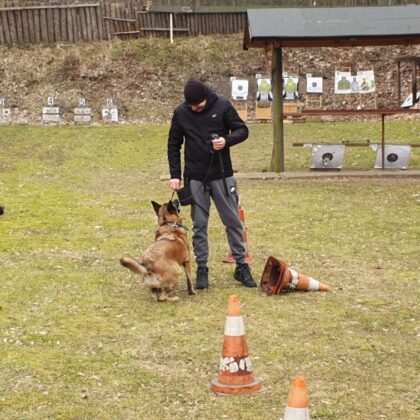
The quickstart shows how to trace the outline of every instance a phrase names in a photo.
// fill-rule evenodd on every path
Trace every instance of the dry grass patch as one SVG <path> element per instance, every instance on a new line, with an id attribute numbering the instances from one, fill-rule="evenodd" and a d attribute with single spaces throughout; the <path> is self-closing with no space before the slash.
<path id="1" fill-rule="evenodd" d="M 282 417 L 291 377 L 301 374 L 308 378 L 311 419 L 416 419 L 418 415 L 418 297 L 419 181 L 415 179 L 382 180 L 240 181 L 240 193 L 245 212 L 254 275 L 258 280 L 268 255 L 284 258 L 292 267 L 332 286 L 333 293 L 293 293 L 267 298 L 260 290 L 247 290 L 232 279 L 233 267 L 220 262 L 227 252 L 224 230 L 213 210 L 210 221 L 211 253 L 209 290 L 189 299 L 184 282 L 179 287 L 180 303 L 156 305 L 147 290 L 117 262 L 121 254 L 139 252 L 152 242 L 156 223 L 150 200 L 164 201 L 170 198 L 169 188 L 158 177 L 167 171 L 165 145 L 168 126 L 128 126 L 120 127 L 0 128 L 1 159 L 0 200 L 7 212 L 0 219 L 0 358 L 3 364 L 0 373 L 0 409 L 3 418 L 102 418 L 269 419 Z M 209 392 L 208 383 L 217 375 L 222 346 L 227 299 L 232 294 L 238 294 L 242 301 L 248 342 L 256 375 L 262 378 L 266 393 L 234 398 L 220 398 Z M 287 128 L 287 159 L 291 169 L 308 168 L 309 162 L 300 149 L 290 147 L 291 141 L 308 140 L 318 130 L 329 129 L 332 137 L 378 128 L 368 122 Z M 236 168 L 249 172 L 261 170 L 269 163 L 271 138 L 267 125 L 251 126 L 251 139 L 233 151 Z M 395 132 L 418 133 L 418 123 L 408 123 L 396 124 Z M 357 164 L 369 170 L 372 156 L 368 152 Z M 186 225 L 191 226 L 187 208 L 183 210 Z M 413 167 L 419 163 L 418 151 L 413 152 Z"/>

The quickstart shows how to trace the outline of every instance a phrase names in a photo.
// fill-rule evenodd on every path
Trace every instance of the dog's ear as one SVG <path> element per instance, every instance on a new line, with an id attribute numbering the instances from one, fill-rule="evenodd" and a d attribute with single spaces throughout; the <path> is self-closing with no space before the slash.
<path id="1" fill-rule="evenodd" d="M 159 210 L 161 207 L 161 205 L 154 201 L 151 201 L 152 204 L 156 214 L 159 215 Z"/>
<path id="2" fill-rule="evenodd" d="M 173 202 L 172 200 L 168 202 L 167 207 L 166 207 L 168 212 L 171 214 L 176 214 L 178 213 L 178 209 L 175 203 L 175 199 Z"/>
<path id="3" fill-rule="evenodd" d="M 178 199 L 173 200 L 172 202 L 176 209 L 177 213 L 180 213 L 181 209 L 180 211 L 180 203 Z"/>

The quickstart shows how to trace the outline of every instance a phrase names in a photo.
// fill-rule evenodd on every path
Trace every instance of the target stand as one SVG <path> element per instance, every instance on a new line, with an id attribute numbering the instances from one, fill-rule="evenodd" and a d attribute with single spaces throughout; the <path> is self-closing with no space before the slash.
<path id="1" fill-rule="evenodd" d="M 375 164 L 374 169 L 399 169 L 403 170 L 408 169 L 408 165 L 411 151 L 411 145 L 400 145 L 386 144 L 384 150 L 384 155 L 382 153 L 382 145 L 377 146 L 377 155 Z M 384 157 L 384 164 L 382 167 L 382 159 Z"/>
<path id="2" fill-rule="evenodd" d="M 247 122 L 248 118 L 248 112 L 247 101 L 245 100 L 232 100 L 232 103 L 234 107 L 238 113 L 239 117 L 245 122 Z"/>
<path id="3" fill-rule="evenodd" d="M 241 119 L 246 122 L 248 119 L 248 110 L 247 103 L 249 84 L 248 80 L 240 80 L 233 77 L 231 78 L 232 86 L 231 93 L 232 99 L 232 103 L 238 114 Z"/>
<path id="4" fill-rule="evenodd" d="M 343 167 L 343 161 L 344 157 L 345 145 L 319 144 L 312 144 L 312 157 L 311 170 L 326 171 L 340 171 Z"/>

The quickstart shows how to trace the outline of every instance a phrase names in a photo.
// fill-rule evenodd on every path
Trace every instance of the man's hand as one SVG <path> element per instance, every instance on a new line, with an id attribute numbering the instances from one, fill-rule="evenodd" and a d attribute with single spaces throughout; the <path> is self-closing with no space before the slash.
<path id="1" fill-rule="evenodd" d="M 222 137 L 219 137 L 214 139 L 213 138 L 212 142 L 214 150 L 218 151 L 223 149 L 226 145 L 226 139 Z"/>
<path id="2" fill-rule="evenodd" d="M 180 179 L 170 179 L 170 188 L 175 191 L 178 191 L 180 189 L 181 181 Z"/>

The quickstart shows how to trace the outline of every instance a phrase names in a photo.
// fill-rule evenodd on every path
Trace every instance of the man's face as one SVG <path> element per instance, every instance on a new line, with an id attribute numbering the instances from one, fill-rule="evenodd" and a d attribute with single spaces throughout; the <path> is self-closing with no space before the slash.
<path id="1" fill-rule="evenodd" d="M 193 112 L 202 112 L 205 108 L 207 101 L 206 99 L 204 100 L 198 104 L 193 105 L 189 104 L 188 106 L 190 107 Z"/>

